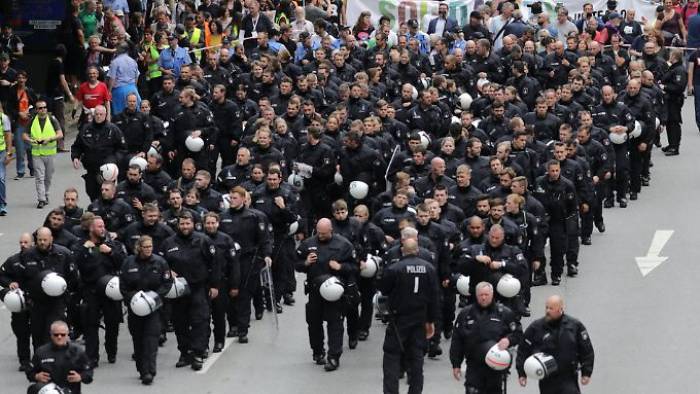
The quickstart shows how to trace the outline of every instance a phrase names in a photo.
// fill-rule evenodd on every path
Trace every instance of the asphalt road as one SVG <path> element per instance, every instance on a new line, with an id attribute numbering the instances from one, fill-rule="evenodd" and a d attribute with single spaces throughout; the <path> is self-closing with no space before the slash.
<path id="1" fill-rule="evenodd" d="M 591 383 L 583 389 L 583 393 L 688 393 L 694 391 L 698 361 L 694 354 L 700 315 L 695 312 L 694 303 L 700 270 L 696 231 L 699 216 L 693 196 L 698 190 L 695 157 L 693 153 L 700 150 L 700 138 L 694 122 L 692 98 L 683 109 L 685 123 L 681 156 L 668 158 L 655 151 L 651 186 L 643 188 L 640 198 L 625 209 L 605 209 L 607 233 L 593 235 L 593 246 L 581 246 L 579 278 L 565 279 L 560 287 L 547 286 L 534 288 L 531 308 L 535 318 L 543 315 L 546 296 L 559 293 L 566 299 L 566 312 L 582 320 L 587 327 L 596 350 L 596 363 Z M 345 349 L 338 372 L 328 373 L 312 362 L 303 310 L 304 292 L 297 291 L 297 306 L 287 307 L 279 317 L 279 330 L 275 329 L 273 316 L 269 314 L 252 325 L 249 344 L 228 343 L 224 352 L 209 359 L 201 372 L 173 368 L 178 356 L 173 333 L 158 355 L 158 374 L 152 387 L 142 386 L 130 357 L 132 346 L 126 325 L 122 326 L 117 364 L 111 365 L 103 362 L 95 372 L 95 383 L 84 387 L 85 393 L 153 393 L 159 391 L 171 393 L 226 393 L 236 391 L 251 393 L 381 393 L 381 349 L 385 328 L 376 321 L 367 342 L 361 342 L 356 350 Z M 13 164 L 8 170 L 9 215 L 0 219 L 0 256 L 2 260 L 15 251 L 20 232 L 33 230 L 41 223 L 49 208 L 37 211 L 33 179 L 11 180 L 15 173 Z M 18 372 L 14 338 L 10 329 L 8 311 L 0 306 L 0 377 L 3 393 L 24 393 L 28 384 L 24 375 Z M 438 360 L 425 360 L 425 393 L 464 393 L 463 383 L 452 380 L 449 359 L 444 355 Z M 71 168 L 68 154 L 60 154 L 51 194 L 52 206 L 57 205 L 66 186 L 84 188 L 79 173 Z M 672 236 L 659 253 L 668 260 L 643 277 L 634 258 L 646 256 L 656 230 L 674 230 Z M 537 393 L 535 382 L 521 389 L 511 375 L 509 393 Z M 84 193 L 80 205 L 88 205 Z M 443 342 L 446 351 L 450 344 Z"/>

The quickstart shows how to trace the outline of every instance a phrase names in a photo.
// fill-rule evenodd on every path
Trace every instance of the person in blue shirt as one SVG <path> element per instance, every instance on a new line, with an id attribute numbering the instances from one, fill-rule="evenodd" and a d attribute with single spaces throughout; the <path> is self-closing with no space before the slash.
<path id="1" fill-rule="evenodd" d="M 158 60 L 158 64 L 160 69 L 164 75 L 171 75 L 178 80 L 180 73 L 181 66 L 191 63 L 191 58 L 186 49 L 178 46 L 179 39 L 176 34 L 171 34 L 168 39 L 169 41 L 169 48 L 163 49 Z"/>

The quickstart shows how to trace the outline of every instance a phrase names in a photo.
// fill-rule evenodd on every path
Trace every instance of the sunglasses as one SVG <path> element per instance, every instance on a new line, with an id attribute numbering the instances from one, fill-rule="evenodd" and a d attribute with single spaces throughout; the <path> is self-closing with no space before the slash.
<path id="1" fill-rule="evenodd" d="M 38 111 L 39 110 L 47 109 L 47 107 L 45 106 L 41 106 L 43 107 L 36 107 Z"/>
<path id="2" fill-rule="evenodd" d="M 65 333 L 52 333 L 52 336 L 55 337 L 65 337 L 69 334 Z"/>

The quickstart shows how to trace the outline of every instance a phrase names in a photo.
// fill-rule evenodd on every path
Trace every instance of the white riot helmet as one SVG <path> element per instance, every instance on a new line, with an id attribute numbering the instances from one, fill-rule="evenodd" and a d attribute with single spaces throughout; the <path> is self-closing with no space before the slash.
<path id="1" fill-rule="evenodd" d="M 470 293 L 469 284 L 470 286 L 470 280 L 469 276 L 462 275 L 460 274 L 456 281 L 456 287 L 459 293 L 464 296 L 468 296 Z"/>
<path id="2" fill-rule="evenodd" d="M 382 292 L 376 292 L 373 298 L 373 304 L 377 312 L 380 316 L 384 316 L 389 314 L 388 298 L 380 293 Z"/>
<path id="3" fill-rule="evenodd" d="M 631 137 L 629 138 L 638 138 L 642 133 L 642 125 L 639 121 L 635 121 L 635 125 L 629 136 Z"/>
<path id="4" fill-rule="evenodd" d="M 499 350 L 498 344 L 494 344 L 487 352 L 485 358 L 485 363 L 492 369 L 498 371 L 502 371 L 508 369 L 510 366 L 512 358 L 510 352 L 507 350 Z"/>
<path id="5" fill-rule="evenodd" d="M 521 284 L 519 280 L 515 278 L 510 274 L 504 274 L 500 279 L 497 284 L 496 289 L 499 294 L 504 297 L 509 298 L 516 296 L 519 292 L 521 288 Z"/>
<path id="6" fill-rule="evenodd" d="M 429 147 L 431 140 L 430 136 L 429 135 L 426 131 L 422 131 L 422 130 L 418 132 L 418 133 L 420 137 L 421 145 L 424 149 L 427 149 Z"/>
<path id="7" fill-rule="evenodd" d="M 153 291 L 138 291 L 132 298 L 130 302 L 130 307 L 133 313 L 141 317 L 147 316 L 159 309 L 162 305 L 162 301 L 158 295 L 158 294 Z"/>
<path id="8" fill-rule="evenodd" d="M 459 96 L 459 101 L 462 111 L 466 111 L 469 110 L 473 100 L 471 95 L 468 93 L 464 93 Z"/>
<path id="9" fill-rule="evenodd" d="M 4 304 L 10 312 L 17 313 L 26 310 L 26 302 L 25 298 L 24 293 L 21 289 L 17 288 L 18 289 L 11 290 L 6 293 L 3 299 Z"/>
<path id="10" fill-rule="evenodd" d="M 614 144 L 622 144 L 626 142 L 628 137 L 626 133 L 617 133 L 611 132 L 610 134 L 609 132 L 609 137 L 610 141 Z"/>
<path id="11" fill-rule="evenodd" d="M 139 156 L 133 156 L 129 162 L 129 166 L 137 165 L 141 170 L 141 172 L 144 172 L 147 166 L 147 160 Z"/>
<path id="12" fill-rule="evenodd" d="M 151 145 L 147 153 L 148 158 L 149 157 L 154 156 L 158 156 L 159 154 L 159 153 L 156 147 L 152 146 Z"/>
<path id="13" fill-rule="evenodd" d="M 119 277 L 111 275 L 105 275 L 98 280 L 98 288 L 104 289 L 104 294 L 109 298 L 115 301 L 119 301 L 123 300 L 123 295 L 121 294 Z"/>
<path id="14" fill-rule="evenodd" d="M 334 174 L 334 180 L 335 184 L 339 186 L 343 184 L 343 178 L 339 171 Z"/>
<path id="15" fill-rule="evenodd" d="M 101 181 L 114 182 L 117 180 L 119 172 L 117 165 L 113 163 L 106 163 L 99 167 L 100 173 Z"/>
<path id="16" fill-rule="evenodd" d="M 223 194 L 222 197 L 222 202 L 221 204 L 224 210 L 226 210 L 230 208 L 230 195 L 228 194 Z"/>
<path id="17" fill-rule="evenodd" d="M 381 258 L 368 254 L 365 262 L 365 266 L 360 271 L 360 276 L 366 278 L 371 278 L 375 276 L 379 269 L 381 261 Z"/>
<path id="18" fill-rule="evenodd" d="M 299 224 L 298 220 L 296 220 L 290 224 L 288 230 L 288 235 L 295 235 L 299 228 Z"/>
<path id="19" fill-rule="evenodd" d="M 349 186 L 349 192 L 352 197 L 357 200 L 363 200 L 367 195 L 369 190 L 369 186 L 367 183 L 360 181 L 352 181 Z"/>
<path id="20" fill-rule="evenodd" d="M 411 86 L 412 90 L 412 94 L 411 95 L 413 101 L 417 100 L 418 96 L 418 92 L 416 88 L 413 86 Z"/>
<path id="21" fill-rule="evenodd" d="M 66 391 L 54 383 L 49 383 L 45 385 L 39 390 L 37 394 L 64 394 L 67 392 Z"/>
<path id="22" fill-rule="evenodd" d="M 177 277 L 173 279 L 173 283 L 168 293 L 164 296 L 169 299 L 174 299 L 179 298 L 186 295 L 190 293 L 190 289 L 188 283 L 184 277 Z"/>
<path id="23" fill-rule="evenodd" d="M 540 380 L 551 375 L 557 371 L 557 361 L 550 355 L 540 352 L 532 355 L 525 360 L 523 367 L 526 374 L 529 378 Z"/>
<path id="24" fill-rule="evenodd" d="M 336 276 L 332 276 L 325 280 L 321 285 L 319 291 L 322 297 L 327 301 L 331 302 L 338 301 L 342 296 L 344 292 L 344 288 L 342 283 Z"/>
<path id="25" fill-rule="evenodd" d="M 296 173 L 291 173 L 287 179 L 287 183 L 295 187 L 298 191 L 302 191 L 304 188 L 304 178 Z"/>
<path id="26" fill-rule="evenodd" d="M 67 284 L 64 278 L 58 274 L 54 272 L 49 272 L 44 275 L 42 279 L 41 284 L 42 289 L 46 295 L 53 297 L 58 297 L 64 294 L 67 288 Z"/>
<path id="27" fill-rule="evenodd" d="M 200 137 L 196 137 L 188 136 L 185 141 L 185 144 L 188 150 L 192 152 L 200 152 L 204 146 L 204 140 Z"/>

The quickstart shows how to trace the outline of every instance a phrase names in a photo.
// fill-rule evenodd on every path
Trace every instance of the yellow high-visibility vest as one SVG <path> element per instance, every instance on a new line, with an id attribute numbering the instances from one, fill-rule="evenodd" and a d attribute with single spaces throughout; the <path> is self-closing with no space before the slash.
<path id="1" fill-rule="evenodd" d="M 46 140 L 55 137 L 56 133 L 52 123 L 51 117 L 50 115 L 46 118 L 43 129 L 40 125 L 38 116 L 35 117 L 30 128 L 31 133 L 30 135 L 32 140 Z M 37 156 L 48 156 L 57 154 L 57 143 L 56 140 L 42 144 L 31 143 L 32 155 Z"/>

